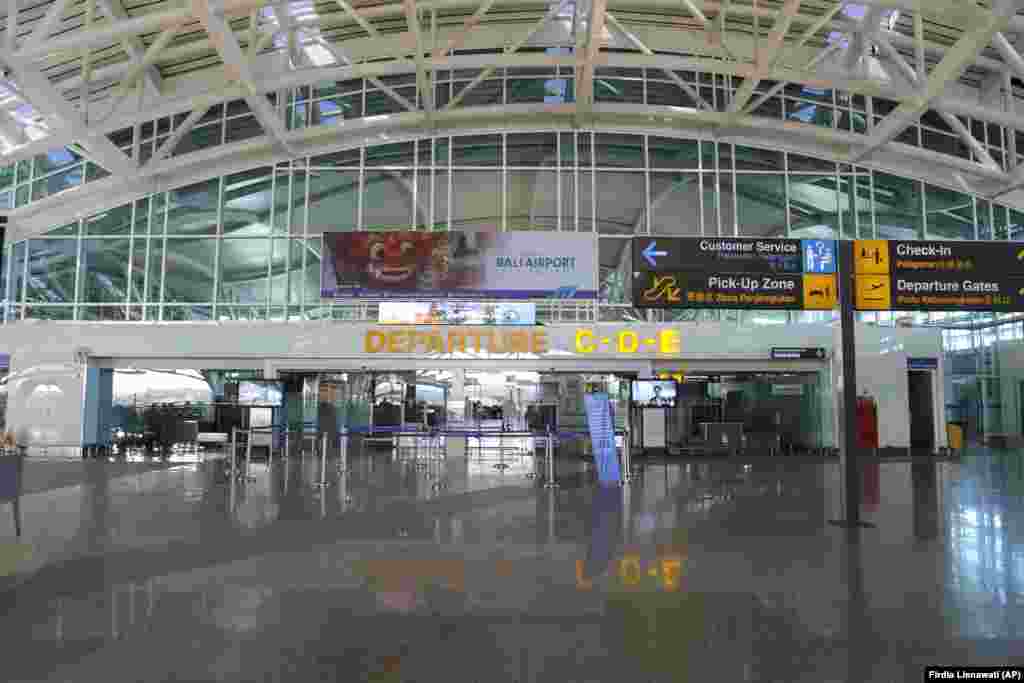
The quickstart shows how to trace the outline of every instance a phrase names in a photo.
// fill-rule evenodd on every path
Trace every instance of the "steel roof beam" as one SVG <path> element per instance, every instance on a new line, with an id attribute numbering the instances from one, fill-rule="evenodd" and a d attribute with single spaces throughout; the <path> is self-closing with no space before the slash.
<path id="1" fill-rule="evenodd" d="M 900 105 L 881 122 L 867 138 L 863 149 L 849 156 L 852 163 L 860 162 L 876 150 L 894 139 L 908 127 L 913 125 L 941 94 L 951 81 L 957 79 L 976 56 L 1008 22 L 1015 10 L 1012 2 L 1003 0 L 998 8 L 992 11 L 978 9 L 974 26 L 967 30 L 932 71 L 916 96 Z"/>
<path id="2" fill-rule="evenodd" d="M 753 72 L 743 82 L 736 92 L 728 107 L 728 114 L 725 118 L 724 125 L 729 125 L 733 115 L 743 110 L 753 95 L 760 80 L 770 73 L 777 63 L 781 55 L 786 35 L 793 20 L 799 11 L 801 0 L 787 0 L 776 17 L 775 22 L 768 36 L 766 49 L 762 52 L 758 52 Z"/>
<path id="3" fill-rule="evenodd" d="M 594 77 L 597 60 L 603 40 L 607 0 L 590 0 L 590 11 L 588 17 L 587 33 L 586 42 L 583 53 L 582 63 L 577 65 L 577 76 L 576 98 L 578 105 L 582 105 L 584 112 L 592 107 L 594 99 Z"/>
<path id="4" fill-rule="evenodd" d="M 130 18 L 123 6 L 122 0 L 95 0 L 100 9 L 113 21 L 122 21 Z M 146 52 L 146 48 L 143 42 L 138 36 L 124 38 L 122 44 L 134 63 L 141 63 Z M 146 81 L 157 95 L 162 91 L 163 80 L 157 68 L 153 65 L 148 65 L 144 70 Z"/>
<path id="5" fill-rule="evenodd" d="M 414 45 L 414 58 L 418 89 L 428 116 L 433 114 L 434 108 L 433 78 L 428 72 L 424 54 L 425 48 L 423 42 L 417 4 L 416 0 L 403 0 L 407 26 Z"/>
<path id="6" fill-rule="evenodd" d="M 208 0 L 192 0 L 192 5 L 205 29 L 216 47 L 223 63 L 227 80 L 239 82 L 247 92 L 245 99 L 257 119 L 267 134 L 284 153 L 295 155 L 287 139 L 287 132 L 281 119 L 264 94 L 259 91 L 255 84 L 256 80 L 248 61 L 231 29 L 219 9 L 212 8 Z"/>

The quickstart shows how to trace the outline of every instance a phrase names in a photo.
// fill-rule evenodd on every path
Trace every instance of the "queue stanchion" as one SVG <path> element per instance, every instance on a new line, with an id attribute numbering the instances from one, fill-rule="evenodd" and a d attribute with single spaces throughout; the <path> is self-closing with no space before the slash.
<path id="1" fill-rule="evenodd" d="M 251 481 L 255 479 L 251 474 L 251 461 L 253 437 L 253 431 L 250 427 L 248 431 L 248 436 L 246 446 L 245 477 L 247 481 Z"/>
<path id="2" fill-rule="evenodd" d="M 544 486 L 549 489 L 556 488 L 559 486 L 555 478 L 553 436 L 549 430 L 546 439 L 546 446 L 547 468 L 548 472 L 547 479 Z"/>
<path id="3" fill-rule="evenodd" d="M 314 487 L 322 489 L 327 488 L 328 484 L 326 478 L 326 465 L 327 443 L 327 433 L 323 432 L 320 440 L 321 444 L 320 450 L 321 460 L 321 475 L 320 480 Z"/>
<path id="4" fill-rule="evenodd" d="M 338 436 L 339 454 L 339 459 L 337 468 L 340 473 L 345 473 L 348 469 L 347 455 L 348 445 L 348 434 L 347 429 L 342 429 Z"/>
<path id="5" fill-rule="evenodd" d="M 229 458 L 229 478 L 231 482 L 234 482 L 237 476 L 237 465 L 236 461 L 237 455 L 237 438 L 238 428 L 233 426 L 232 431 L 232 437 Z"/>

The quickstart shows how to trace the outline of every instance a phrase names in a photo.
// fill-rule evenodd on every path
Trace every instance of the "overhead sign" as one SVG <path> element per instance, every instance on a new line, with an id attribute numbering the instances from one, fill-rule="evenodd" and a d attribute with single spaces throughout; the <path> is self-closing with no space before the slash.
<path id="1" fill-rule="evenodd" d="M 908 369 L 913 370 L 934 370 L 938 369 L 938 358 L 907 358 Z"/>
<path id="2" fill-rule="evenodd" d="M 403 324 L 484 325 L 512 326 L 519 325 L 531 326 L 536 324 L 536 305 L 532 303 L 517 302 L 495 303 L 461 302 L 381 302 L 379 306 L 379 323 L 388 325 Z"/>
<path id="3" fill-rule="evenodd" d="M 823 360 L 826 356 L 826 350 L 821 347 L 773 347 L 770 352 L 770 358 L 773 360 Z"/>
<path id="4" fill-rule="evenodd" d="M 748 238 L 634 238 L 634 305 L 639 308 L 718 308 L 796 310 L 832 310 L 838 302 L 836 282 L 836 248 L 833 240 L 764 239 Z"/>
<path id="5" fill-rule="evenodd" d="M 457 299 L 545 299 L 549 298 L 594 299 L 597 293 L 596 236 L 583 233 L 548 233 L 541 239 L 528 232 L 489 232 L 481 231 L 447 232 L 391 231 L 324 233 L 321 266 L 321 295 L 326 298 Z"/>
<path id="6" fill-rule="evenodd" d="M 857 240 L 854 247 L 856 289 L 855 306 L 858 310 L 931 311 L 975 311 L 1024 312 L 1024 250 L 1018 245 L 1004 242 Z"/>

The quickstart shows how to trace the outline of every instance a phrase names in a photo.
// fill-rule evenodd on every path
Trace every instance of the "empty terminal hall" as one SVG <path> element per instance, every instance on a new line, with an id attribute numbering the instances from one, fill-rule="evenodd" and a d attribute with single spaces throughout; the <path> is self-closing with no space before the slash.
<path id="1" fill-rule="evenodd" d="M 117 681 L 583 683 L 645 682 L 854 683 L 1024 679 L 1024 118 L 1024 5 L 1013 0 L 920 2 L 901 0 L 575 0 L 231 1 L 11 0 L 0 11 L 0 679 L 17 683 Z"/>

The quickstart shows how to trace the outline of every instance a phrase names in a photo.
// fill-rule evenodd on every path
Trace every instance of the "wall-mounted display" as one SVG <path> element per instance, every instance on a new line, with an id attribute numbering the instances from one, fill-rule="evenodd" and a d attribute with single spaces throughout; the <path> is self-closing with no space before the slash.
<path id="1" fill-rule="evenodd" d="M 238 403 L 243 405 L 260 406 L 282 406 L 284 389 L 282 383 L 273 381 L 240 381 L 238 385 Z"/>
<path id="2" fill-rule="evenodd" d="M 393 325 L 428 324 L 459 325 L 496 325 L 500 326 L 519 325 L 536 325 L 536 305 L 532 303 L 509 302 L 503 303 L 447 302 L 435 301 L 431 302 L 382 302 L 379 306 L 379 323 Z"/>

